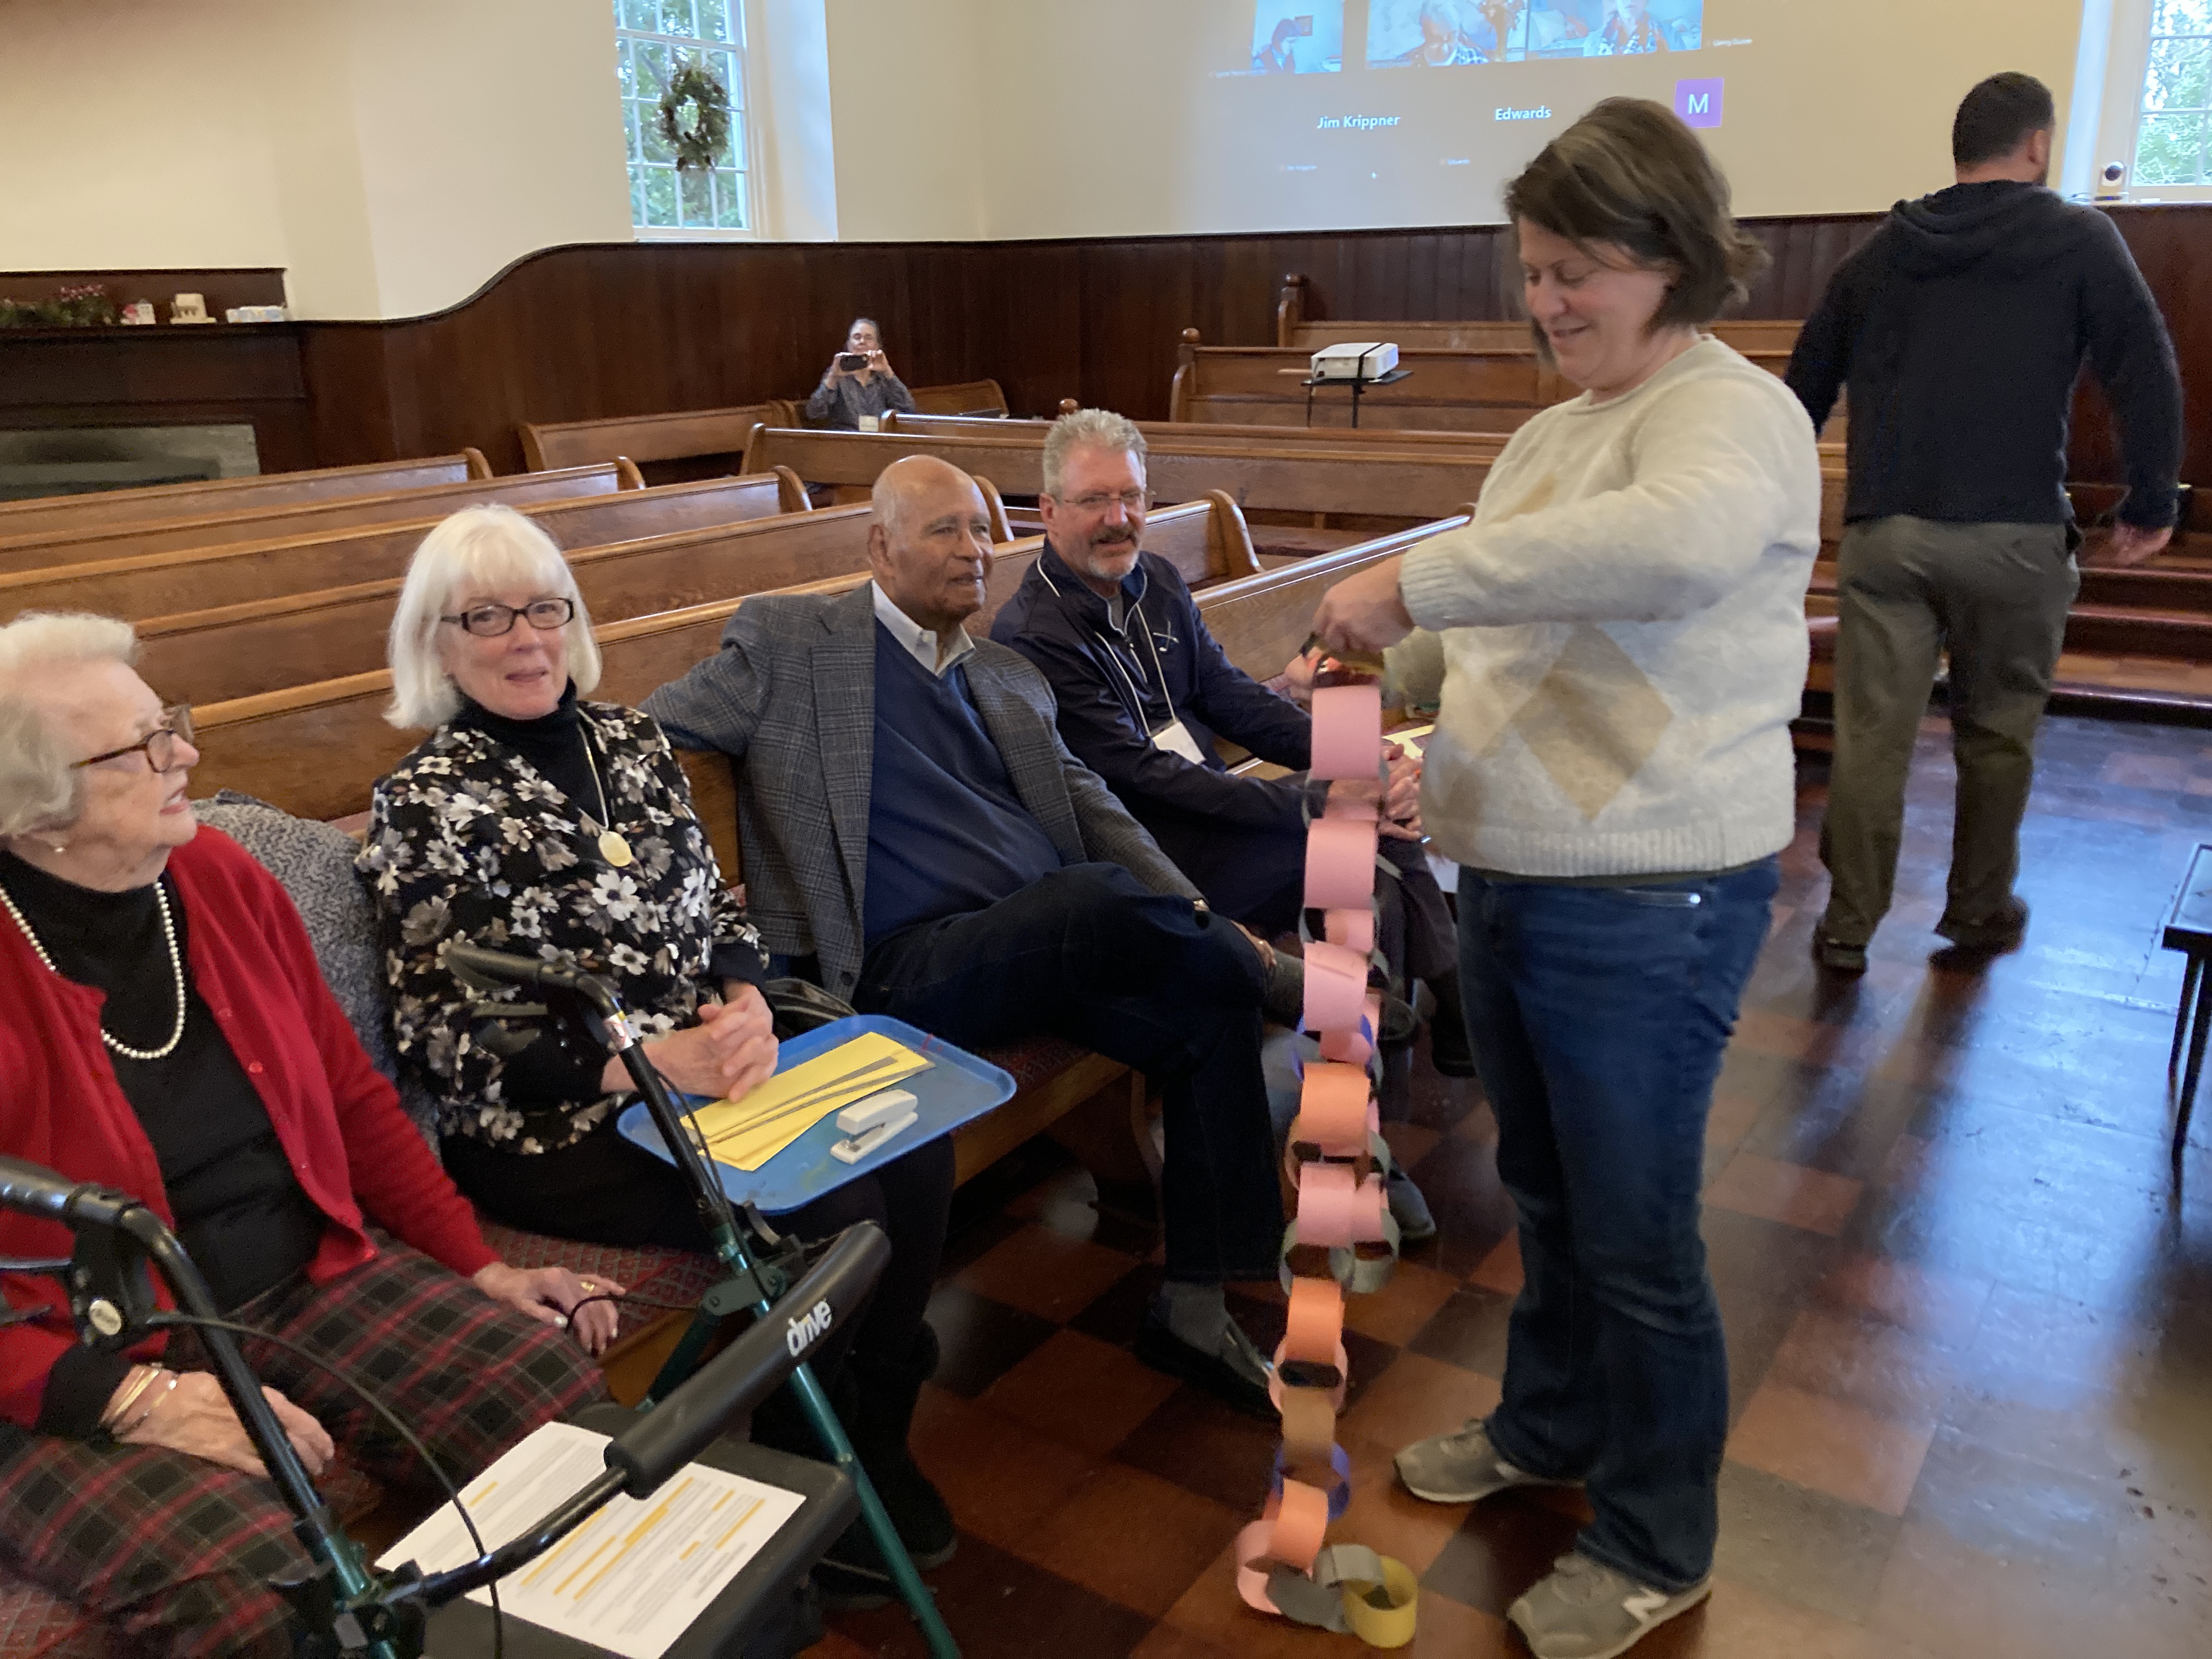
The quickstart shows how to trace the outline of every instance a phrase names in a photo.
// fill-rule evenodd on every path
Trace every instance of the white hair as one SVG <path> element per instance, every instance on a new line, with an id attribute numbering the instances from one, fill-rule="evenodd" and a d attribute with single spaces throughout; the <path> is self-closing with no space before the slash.
<path id="1" fill-rule="evenodd" d="M 28 612 L 0 628 L 0 838 L 64 828 L 74 822 L 81 809 L 82 774 L 73 767 L 68 750 L 26 687 L 31 670 L 103 661 L 134 664 L 139 650 L 135 631 L 127 622 L 85 612 Z"/>
<path id="2" fill-rule="evenodd" d="M 387 655 L 393 682 L 393 697 L 385 718 L 400 729 L 440 727 L 459 713 L 461 695 L 441 659 L 438 634 L 443 617 L 471 594 L 526 586 L 537 595 L 568 598 L 575 609 L 566 635 L 567 671 L 581 697 L 598 687 L 602 664 L 585 602 L 565 557 L 544 531 L 527 517 L 504 505 L 465 507 L 447 518 L 422 539 L 411 561 L 389 630 Z"/>
<path id="3" fill-rule="evenodd" d="M 1055 418 L 1047 434 L 1042 453 L 1042 492 L 1059 501 L 1064 469 L 1069 454 L 1078 447 L 1095 448 L 1115 453 L 1130 453 L 1135 458 L 1140 472 L 1145 469 L 1149 447 L 1137 425 L 1117 412 L 1085 407 Z"/>

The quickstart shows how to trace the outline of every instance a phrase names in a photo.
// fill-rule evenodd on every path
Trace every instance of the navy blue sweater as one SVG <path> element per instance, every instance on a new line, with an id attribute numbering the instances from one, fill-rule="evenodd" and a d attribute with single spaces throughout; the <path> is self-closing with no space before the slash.
<path id="1" fill-rule="evenodd" d="M 863 923 L 867 945 L 913 925 L 985 908 L 1061 866 L 1058 850 L 1016 793 L 1005 763 L 972 702 L 963 667 L 933 677 L 878 622 L 876 626 L 873 755 Z"/>
<path id="2" fill-rule="evenodd" d="M 2119 517 L 2151 529 L 2173 523 L 2182 440 L 2182 395 L 2173 349 L 2157 306 L 2111 219 L 2023 182 L 1990 181 L 1956 185 L 1897 207 L 1876 234 L 1840 267 L 1799 336 L 1786 379 L 1820 428 L 1844 386 L 1849 390 L 1847 521 L 1905 514 L 1947 522 L 2048 524 L 2071 520 L 2063 486 L 2073 386 L 2085 357 L 2117 415 L 2124 438 L 2128 493 Z"/>

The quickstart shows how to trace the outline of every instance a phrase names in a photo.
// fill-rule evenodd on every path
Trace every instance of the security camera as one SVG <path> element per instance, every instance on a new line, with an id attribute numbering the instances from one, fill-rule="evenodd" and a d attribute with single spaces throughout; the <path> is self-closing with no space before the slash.
<path id="1" fill-rule="evenodd" d="M 2118 202 L 2125 199 L 2129 166 L 2124 161 L 2114 161 L 2106 163 L 2100 172 L 2094 199 L 2102 202 Z"/>

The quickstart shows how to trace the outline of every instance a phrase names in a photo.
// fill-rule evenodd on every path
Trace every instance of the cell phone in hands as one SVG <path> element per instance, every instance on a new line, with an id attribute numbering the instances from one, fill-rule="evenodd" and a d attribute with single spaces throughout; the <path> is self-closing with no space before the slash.
<path id="1" fill-rule="evenodd" d="M 868 358 L 865 354 L 847 352 L 840 355 L 837 364 L 840 368 L 848 372 L 856 372 L 867 367 Z"/>

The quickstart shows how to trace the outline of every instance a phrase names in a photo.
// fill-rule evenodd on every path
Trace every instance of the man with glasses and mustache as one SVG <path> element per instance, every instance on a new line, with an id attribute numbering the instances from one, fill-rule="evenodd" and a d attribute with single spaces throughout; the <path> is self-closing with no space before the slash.
<path id="1" fill-rule="evenodd" d="M 1102 778 L 1216 911 L 1264 938 L 1296 928 L 1303 899 L 1306 826 L 1331 798 L 1360 792 L 1361 784 L 1310 780 L 1311 716 L 1232 665 L 1206 629 L 1189 591 L 1172 564 L 1140 549 L 1147 507 L 1145 440 L 1135 424 L 1111 411 L 1081 409 L 1054 422 L 1042 462 L 1047 545 L 994 624 L 991 637 L 1030 659 L 1054 688 L 1060 734 L 1073 755 Z M 1390 968 L 1392 996 L 1411 998 L 1414 981 L 1431 981 L 1441 1008 L 1457 1009 L 1449 920 L 1419 845 L 1417 761 L 1394 761 L 1382 828 L 1390 878 L 1381 884 L 1377 941 Z M 1224 738 L 1293 773 L 1269 779 L 1230 774 L 1216 747 Z M 1425 1237 L 1433 1226 L 1407 1182 L 1392 1195 L 1407 1237 Z M 1456 1021 L 1443 1034 L 1443 1067 L 1458 1066 Z M 1385 1115 L 1403 1084 L 1403 1066 L 1385 1075 Z M 1395 1033 L 1387 1015 L 1384 1039 L 1411 1037 L 1411 1018 L 1401 1007 Z"/>

